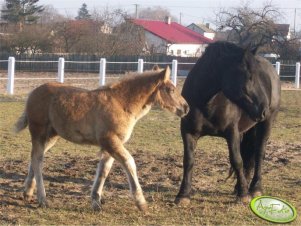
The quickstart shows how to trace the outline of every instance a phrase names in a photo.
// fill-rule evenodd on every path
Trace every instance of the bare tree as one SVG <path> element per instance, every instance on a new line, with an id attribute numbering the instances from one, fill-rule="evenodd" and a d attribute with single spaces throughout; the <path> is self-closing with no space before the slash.
<path id="1" fill-rule="evenodd" d="M 227 40 L 234 42 L 239 45 L 244 46 L 252 45 L 253 46 L 263 46 L 272 43 L 279 34 L 276 25 L 277 20 L 281 15 L 278 9 L 268 3 L 264 5 L 262 9 L 254 9 L 250 8 L 248 3 L 247 3 L 241 7 L 235 8 L 232 10 L 221 10 L 217 15 L 217 19 L 218 31 L 228 31 Z"/>
<path id="2" fill-rule="evenodd" d="M 62 23 L 57 23 L 54 28 L 56 48 L 64 52 L 73 53 L 77 53 L 94 54 L 106 56 L 117 55 L 127 55 L 140 54 L 143 50 L 145 43 L 144 32 L 139 27 L 135 26 L 127 20 L 128 16 L 125 12 L 119 9 L 111 11 L 105 8 L 103 11 L 94 11 L 91 15 L 91 20 L 67 20 Z"/>
<path id="3" fill-rule="evenodd" d="M 73 52 L 77 52 L 76 47 L 82 38 L 86 35 L 91 34 L 91 26 L 91 21 L 83 20 L 67 20 L 65 21 L 56 23 L 53 28 L 55 36 L 56 49 L 58 49 L 61 51 L 68 53 Z"/>
<path id="4" fill-rule="evenodd" d="M 24 26 L 23 30 L 15 32 L 14 29 L 9 30 L 12 32 L 1 38 L 2 50 L 15 54 L 34 54 L 44 52 L 51 52 L 53 44 L 53 38 L 50 31 L 47 27 L 43 27 L 39 25 L 28 25 Z"/>
<path id="5" fill-rule="evenodd" d="M 156 7 L 150 7 L 139 10 L 139 19 L 157 20 L 161 20 L 159 21 L 165 20 L 166 17 L 171 17 L 171 20 L 176 22 L 178 21 L 177 17 L 173 16 L 167 8 L 165 8 L 158 6 L 154 6 Z"/>
<path id="6" fill-rule="evenodd" d="M 38 22 L 41 24 L 52 24 L 60 22 L 65 21 L 67 18 L 61 14 L 51 5 L 46 5 L 43 12 L 39 13 L 39 18 Z"/>

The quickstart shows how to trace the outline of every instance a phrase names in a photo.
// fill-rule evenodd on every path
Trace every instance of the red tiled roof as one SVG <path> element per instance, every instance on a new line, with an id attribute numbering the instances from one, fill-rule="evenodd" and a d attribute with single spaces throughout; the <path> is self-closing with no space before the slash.
<path id="1" fill-rule="evenodd" d="M 144 20 L 140 19 L 133 19 L 132 22 L 143 27 L 144 29 L 165 40 L 172 43 L 181 44 L 205 44 L 213 42 L 213 41 L 196 32 L 193 31 L 175 22 L 172 22 L 169 24 L 163 21 Z"/>

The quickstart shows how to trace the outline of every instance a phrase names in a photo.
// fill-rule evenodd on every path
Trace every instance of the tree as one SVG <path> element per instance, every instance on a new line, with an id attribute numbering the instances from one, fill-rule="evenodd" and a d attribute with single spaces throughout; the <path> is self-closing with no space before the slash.
<path id="1" fill-rule="evenodd" d="M 275 37 L 280 37 L 276 28 L 276 23 L 277 19 L 282 15 L 276 8 L 269 4 L 267 4 L 261 9 L 253 9 L 249 7 L 248 3 L 241 7 L 233 9 L 232 11 L 222 10 L 217 14 L 217 19 L 218 31 L 227 31 L 228 33 L 227 40 L 235 43 L 241 46 L 249 46 L 251 45 L 256 47 L 268 45 L 275 41 Z"/>
<path id="2" fill-rule="evenodd" d="M 86 20 L 91 18 L 91 14 L 90 16 L 89 12 L 87 8 L 87 6 L 84 2 L 81 7 L 78 11 L 78 16 L 74 18 L 76 19 L 79 20 Z"/>
<path id="3" fill-rule="evenodd" d="M 170 13 L 168 9 L 160 7 L 161 6 L 154 6 L 156 7 L 151 7 L 145 8 L 140 10 L 139 13 L 138 17 L 141 19 L 158 20 L 162 21 L 165 20 L 166 17 L 171 17 L 171 20 L 176 22 L 177 20 L 177 18 Z"/>
<path id="4" fill-rule="evenodd" d="M 52 24 L 56 24 L 54 23 L 65 21 L 66 19 L 66 17 L 61 14 L 51 5 L 45 5 L 44 7 L 44 11 L 40 13 L 39 14 L 40 17 L 39 18 L 38 23 L 45 25 Z"/>
<path id="5" fill-rule="evenodd" d="M 51 32 L 47 27 L 34 24 L 34 25 L 25 26 L 23 30 L 15 33 L 11 33 L 1 38 L 1 43 L 2 45 L 0 51 L 4 51 L 15 54 L 34 54 L 44 52 L 51 52 L 53 44 L 52 39 L 53 41 L 53 35 L 52 37 Z"/>
<path id="6" fill-rule="evenodd" d="M 36 22 L 39 18 L 37 14 L 42 12 L 45 8 L 42 6 L 38 6 L 37 4 L 39 0 L 6 0 L 5 2 L 4 9 L 1 10 L 1 18 L 11 23 L 19 24 L 21 29 L 25 23 L 30 24 Z"/>
<path id="7" fill-rule="evenodd" d="M 57 39 L 57 44 L 59 44 L 61 49 L 66 52 L 68 53 L 77 51 L 74 48 L 77 44 L 82 38 L 84 36 L 91 33 L 89 32 L 90 28 L 90 21 L 82 20 L 67 20 L 65 21 L 56 23 L 54 27 L 56 39 Z"/>

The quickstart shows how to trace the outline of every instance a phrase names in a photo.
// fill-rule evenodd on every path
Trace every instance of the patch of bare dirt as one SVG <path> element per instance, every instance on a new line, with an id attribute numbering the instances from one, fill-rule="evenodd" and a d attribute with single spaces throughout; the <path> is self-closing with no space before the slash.
<path id="1" fill-rule="evenodd" d="M 52 156 L 50 151 L 47 155 L 44 166 L 44 179 L 48 200 L 53 203 L 66 203 L 71 199 L 76 207 L 76 202 L 90 201 L 89 197 L 96 167 L 98 160 L 94 157 L 78 157 L 65 152 L 61 154 L 60 159 L 56 156 Z M 179 187 L 182 175 L 182 155 L 172 156 L 171 155 L 161 156 L 149 153 L 142 153 L 138 151 L 134 156 L 136 161 L 140 182 L 145 192 L 162 192 L 171 191 L 176 195 Z M 27 172 L 28 160 L 0 160 L 0 198 L 1 202 L 0 207 L 0 221 L 14 223 L 14 210 L 18 207 L 35 208 L 37 205 L 36 201 L 25 204 L 22 198 L 23 185 Z M 229 168 L 228 157 L 224 154 L 211 153 L 209 154 L 201 150 L 197 150 L 193 181 L 194 192 L 201 191 L 205 191 L 209 192 L 220 183 L 225 183 L 224 179 L 226 178 Z M 301 144 L 287 144 L 280 146 L 268 144 L 264 168 L 266 172 L 275 167 L 292 164 L 297 162 L 301 163 Z M 121 197 L 125 196 L 129 196 L 128 185 L 125 175 L 119 164 L 115 164 L 106 182 L 105 194 L 105 198 L 109 199 L 116 195 Z"/>

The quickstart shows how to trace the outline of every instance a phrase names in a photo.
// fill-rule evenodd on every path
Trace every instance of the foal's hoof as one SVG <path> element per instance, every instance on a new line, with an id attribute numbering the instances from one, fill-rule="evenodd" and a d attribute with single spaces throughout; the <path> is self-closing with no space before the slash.
<path id="1" fill-rule="evenodd" d="M 101 211 L 101 202 L 94 200 L 92 202 L 92 209 L 95 211 Z"/>
<path id="2" fill-rule="evenodd" d="M 142 203 L 144 204 L 137 204 L 138 209 L 143 212 L 146 212 L 148 208 L 148 207 L 147 203 Z"/>
<path id="3" fill-rule="evenodd" d="M 247 204 L 248 205 L 250 203 L 251 199 L 252 198 L 248 195 L 244 195 L 246 196 L 237 197 L 237 201 L 238 203 Z"/>
<path id="4" fill-rule="evenodd" d="M 179 206 L 186 207 L 189 205 L 190 205 L 190 198 L 185 197 L 179 198 L 177 197 L 175 200 L 175 204 Z"/>
<path id="5" fill-rule="evenodd" d="M 25 202 L 31 202 L 33 198 L 33 196 L 28 194 L 24 191 L 23 194 L 23 198 Z"/>

